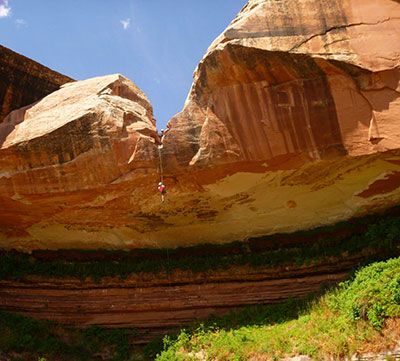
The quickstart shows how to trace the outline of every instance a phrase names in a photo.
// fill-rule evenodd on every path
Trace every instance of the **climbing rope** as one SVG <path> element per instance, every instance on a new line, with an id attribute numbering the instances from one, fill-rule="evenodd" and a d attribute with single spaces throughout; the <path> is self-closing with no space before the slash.
<path id="1" fill-rule="evenodd" d="M 162 141 L 160 145 L 158 145 L 159 163 L 160 181 L 158 185 L 158 190 L 160 193 L 161 197 L 161 201 L 164 202 L 165 199 L 166 187 L 164 184 L 163 166 L 162 157 L 162 153 L 161 151 L 163 147 L 162 143 Z"/>
<path id="2" fill-rule="evenodd" d="M 163 171 L 162 154 L 161 152 L 162 148 L 162 144 L 158 146 L 159 162 L 160 178 L 160 182 L 163 183 Z"/>
<path id="3" fill-rule="evenodd" d="M 158 144 L 159 165 L 160 181 L 158 187 L 158 189 L 161 195 L 161 201 L 164 202 L 165 195 L 166 191 L 166 187 L 164 184 L 164 175 L 162 155 L 163 143 L 162 144 L 164 132 L 163 130 L 161 133 L 161 141 L 159 145 Z M 167 263 L 165 269 L 167 275 L 168 281 L 167 291 L 168 305 L 169 310 L 172 311 L 171 292 L 171 288 L 172 284 L 170 275 L 171 273 L 171 265 L 169 251 L 167 247 L 166 251 L 167 259 Z"/>

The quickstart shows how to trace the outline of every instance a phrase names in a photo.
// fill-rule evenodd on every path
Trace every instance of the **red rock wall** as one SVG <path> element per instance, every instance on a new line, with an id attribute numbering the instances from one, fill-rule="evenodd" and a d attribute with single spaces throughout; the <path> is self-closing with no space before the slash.
<path id="1" fill-rule="evenodd" d="M 197 244 L 233 242 L 280 232 L 289 232 L 329 224 L 392 207 L 400 203 L 400 25 L 400 3 L 392 0 L 356 0 L 338 1 L 316 0 L 250 0 L 246 7 L 209 48 L 194 74 L 194 83 L 182 111 L 170 120 L 160 153 L 167 191 L 164 203 L 157 191 L 161 168 L 151 107 L 144 95 L 132 82 L 118 75 L 77 82 L 49 95 L 33 107 L 13 112 L 0 126 L 0 247 L 25 249 L 178 247 Z"/>
<path id="2" fill-rule="evenodd" d="M 355 156 L 396 149 L 400 146 L 399 129 L 396 120 L 400 115 L 400 33 L 400 3 L 390 0 L 353 0 L 345 1 L 307 0 L 299 1 L 250 0 L 238 16 L 211 46 L 196 70 L 194 83 L 184 111 L 172 120 L 166 139 L 168 147 L 179 138 L 192 137 L 191 153 L 185 149 L 186 157 L 179 156 L 178 161 L 184 161 L 191 156 L 189 163 L 203 166 L 220 162 L 271 160 L 277 157 L 292 158 L 298 155 L 309 160 L 318 160 L 346 154 Z M 214 127 L 212 131 L 206 119 L 210 116 Z M 186 124 L 196 124 L 196 133 L 190 128 Z M 211 132 L 224 134 L 216 137 L 209 136 Z"/>
<path id="3" fill-rule="evenodd" d="M 222 314 L 237 307 L 255 304 L 268 304 L 280 302 L 289 298 L 303 297 L 321 291 L 321 286 L 336 283 L 345 279 L 350 268 L 361 259 L 356 258 L 303 267 L 278 267 L 273 269 L 261 268 L 253 269 L 245 266 L 203 273 L 195 273 L 180 271 L 170 274 L 145 274 L 133 276 L 126 280 L 106 279 L 98 283 L 68 279 L 37 279 L 31 278 L 24 281 L 0 281 L 0 308 L 6 310 L 41 319 L 46 319 L 77 326 L 90 325 L 99 325 L 109 327 L 135 327 L 144 338 L 138 337 L 137 342 L 147 341 L 146 332 L 154 337 L 154 332 L 163 335 L 166 329 L 178 327 L 209 316 Z"/>
<path id="4" fill-rule="evenodd" d="M 0 121 L 13 110 L 23 107 L 32 103 L 59 89 L 61 85 L 74 80 L 48 68 L 7 48 L 0 45 Z"/>
<path id="5" fill-rule="evenodd" d="M 325 158 L 331 155 L 340 155 L 345 154 L 342 142 L 335 106 L 326 75 L 309 56 L 285 55 L 278 53 L 269 53 L 241 47 L 225 47 L 224 53 L 217 52 L 208 58 L 202 65 L 210 93 L 201 102 L 207 104 L 219 120 L 225 125 L 226 129 L 238 143 L 242 160 L 253 161 L 271 159 L 277 156 L 302 153 L 314 160 Z M 219 64 L 217 70 L 207 66 L 210 61 Z M 236 71 L 231 75 L 233 66 Z"/>

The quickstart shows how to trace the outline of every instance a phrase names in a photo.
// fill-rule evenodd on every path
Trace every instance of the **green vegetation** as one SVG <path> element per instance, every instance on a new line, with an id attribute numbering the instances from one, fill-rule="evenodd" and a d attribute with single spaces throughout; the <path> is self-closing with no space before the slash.
<path id="1" fill-rule="evenodd" d="M 376 263 L 359 271 L 353 279 L 328 292 L 319 299 L 290 300 L 278 305 L 248 307 L 182 331 L 178 336 L 150 342 L 144 349 L 133 345 L 136 333 L 133 329 L 104 329 L 95 327 L 79 330 L 64 327 L 50 322 L 37 321 L 0 310 L 0 354 L 15 355 L 14 360 L 37 361 L 41 358 L 48 361 L 58 360 L 113 360 L 117 361 L 152 360 L 158 355 L 158 360 L 194 360 L 196 354 L 207 359 L 228 360 L 245 360 L 266 357 L 276 359 L 286 355 L 306 354 L 318 359 L 328 355 L 339 357 L 353 353 L 365 344 L 372 344 L 381 336 L 380 342 L 391 343 L 391 336 L 385 334 L 388 327 L 386 319 L 400 318 L 400 259 L 393 259 L 387 262 Z M 114 251 L 87 251 L 37 252 L 30 255 L 16 252 L 0 252 L 0 280 L 19 280 L 30 276 L 91 278 L 96 281 L 109 276 L 124 278 L 143 272 L 156 273 L 170 273 L 177 269 L 197 272 L 228 268 L 235 265 L 249 265 L 253 267 L 299 266 L 313 263 L 344 259 L 355 256 L 355 263 L 366 263 L 400 255 L 400 218 L 396 216 L 399 208 L 389 214 L 370 216 L 335 225 L 289 235 L 273 236 L 220 246 L 211 245 L 173 250 L 138 250 L 130 252 Z M 400 339 L 400 320 L 397 325 L 397 335 Z"/>
<path id="2" fill-rule="evenodd" d="M 384 262 L 374 263 L 358 271 L 353 278 L 328 291 L 318 299 L 314 296 L 300 300 L 289 300 L 281 304 L 273 305 L 258 305 L 237 310 L 223 317 L 215 317 L 202 324 L 183 330 L 175 337 L 165 337 L 163 344 L 158 340 L 151 341 L 145 348 L 139 348 L 133 345 L 136 334 L 134 329 L 104 329 L 96 326 L 80 330 L 64 327 L 48 321 L 39 321 L 6 312 L 0 310 L 0 351 L 8 355 L 14 355 L 14 360 L 35 361 L 42 358 L 48 361 L 75 360 L 79 361 L 100 360 L 128 361 L 141 360 L 153 360 L 157 356 L 158 361 L 187 360 L 195 360 L 195 354 L 209 360 L 247 360 L 251 358 L 267 357 L 273 361 L 282 357 L 303 354 L 309 355 L 320 361 L 329 355 L 341 359 L 356 352 L 359 348 L 374 344 L 392 346 L 393 339 L 400 337 L 400 257 Z M 387 332 L 387 320 L 395 320 L 399 322 L 394 326 L 395 333 Z"/>
<path id="3" fill-rule="evenodd" d="M 252 307 L 209 322 L 188 330 L 183 330 L 175 339 L 164 338 L 164 351 L 158 356 L 157 361 L 188 360 L 195 360 L 197 355 L 209 360 L 247 360 L 263 356 L 274 361 L 285 356 L 294 356 L 298 354 L 308 355 L 317 360 L 325 359 L 330 356 L 340 359 L 353 354 L 361 347 L 376 342 L 381 345 L 384 341 L 389 346 L 393 338 L 400 337 L 400 319 L 397 325 L 397 334 L 384 334 L 386 319 L 400 318 L 400 258 L 383 262 L 375 263 L 358 271 L 353 280 L 342 283 L 335 289 L 328 292 L 318 300 L 288 301 L 280 305 Z"/>
<path id="4" fill-rule="evenodd" d="M 102 354 L 107 355 L 107 360 L 120 361 L 125 361 L 134 360 L 138 350 L 131 344 L 136 334 L 135 330 L 131 329 L 107 329 L 96 327 L 91 327 L 81 330 L 66 328 L 51 322 L 45 321 L 40 321 L 7 312 L 0 311 L 0 350 L 5 353 L 16 354 L 15 361 L 20 360 L 28 361 L 41 359 L 48 360 L 53 360 L 55 359 L 64 361 L 74 360 L 78 361 L 101 360 L 97 355 Z"/>
<path id="5" fill-rule="evenodd" d="M 279 265 L 303 265 L 333 257 L 359 255 L 363 257 L 365 262 L 384 259 L 399 253 L 400 247 L 400 218 L 393 216 L 381 216 L 364 217 L 347 223 L 343 222 L 333 226 L 323 227 L 305 232 L 299 232 L 289 235 L 272 236 L 249 240 L 248 242 L 218 246 L 212 245 L 173 250 L 140 250 L 132 252 L 121 252 L 103 251 L 101 257 L 94 257 L 96 251 L 79 251 L 85 260 L 67 259 L 60 257 L 44 258 L 34 254 L 30 255 L 16 252 L 0 252 L 0 279 L 16 280 L 32 275 L 51 277 L 77 277 L 83 279 L 90 277 L 95 280 L 110 276 L 125 278 L 130 275 L 145 272 L 155 273 L 160 272 L 169 273 L 177 269 L 188 270 L 198 272 L 214 269 L 228 268 L 233 265 L 250 265 L 254 267 L 273 267 Z M 347 230 L 347 236 L 339 235 L 342 230 Z"/>

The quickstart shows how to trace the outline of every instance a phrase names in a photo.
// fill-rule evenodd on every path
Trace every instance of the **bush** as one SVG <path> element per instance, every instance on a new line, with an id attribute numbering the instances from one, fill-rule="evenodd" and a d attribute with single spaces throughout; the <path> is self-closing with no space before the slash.
<path id="1" fill-rule="evenodd" d="M 335 309 L 347 314 L 354 321 L 360 319 L 368 320 L 377 330 L 381 329 L 387 317 L 393 317 L 400 314 L 400 257 L 383 262 L 375 263 L 357 272 L 353 281 L 347 282 L 340 285 L 337 293 L 330 300 L 331 304 Z"/>
<path id="2" fill-rule="evenodd" d="M 381 344 L 380 332 L 384 327 L 386 319 L 400 317 L 400 258 L 372 264 L 358 271 L 352 280 L 342 283 L 336 288 L 329 291 L 318 300 L 292 300 L 279 305 L 259 306 L 245 309 L 220 318 L 216 318 L 211 322 L 184 331 L 175 339 L 168 338 L 164 344 L 164 351 L 158 356 L 157 361 L 180 360 L 191 360 L 195 353 L 201 351 L 206 359 L 231 360 L 245 360 L 262 355 L 268 359 L 279 359 L 304 353 L 317 359 L 344 359 L 352 354 L 362 345 L 369 344 L 374 338 Z"/>

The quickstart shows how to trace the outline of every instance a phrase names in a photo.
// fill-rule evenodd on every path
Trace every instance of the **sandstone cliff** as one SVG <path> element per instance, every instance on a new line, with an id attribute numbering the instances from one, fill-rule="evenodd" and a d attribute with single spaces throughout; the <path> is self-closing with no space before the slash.
<path id="1" fill-rule="evenodd" d="M 172 120 L 170 137 L 172 141 L 183 133 L 195 133 L 191 142 L 197 144 L 184 160 L 190 159 L 190 164 L 198 163 L 208 165 L 218 162 L 273 160 L 278 157 L 297 158 L 297 162 L 326 159 L 343 155 L 357 156 L 398 148 L 400 135 L 396 120 L 399 116 L 400 42 L 400 7 L 398 2 L 390 0 L 354 0 L 344 1 L 307 0 L 299 1 L 250 0 L 238 16 L 212 45 L 196 70 L 193 85 L 183 113 Z"/>
<path id="2" fill-rule="evenodd" d="M 68 85 L 29 108 L 12 112 L 0 127 L 0 202 L 0 246 L 8 248 L 121 248 L 182 246 L 201 243 L 221 243 L 279 232 L 287 232 L 331 223 L 398 204 L 400 197 L 400 122 L 400 3 L 392 0 L 306 0 L 300 1 L 250 0 L 237 17 L 213 43 L 195 71 L 193 85 L 183 110 L 170 121 L 164 138 L 161 156 L 168 193 L 166 202 L 161 203 L 156 188 L 160 163 L 157 151 L 157 138 L 150 105 L 137 87 L 121 76 L 111 76 Z"/>
<path id="3" fill-rule="evenodd" d="M 0 45 L 0 123 L 7 114 L 11 111 L 30 104 L 40 99 L 54 91 L 59 89 L 60 85 L 73 81 L 73 79 L 58 73 L 26 57 L 16 53 L 7 48 Z"/>

